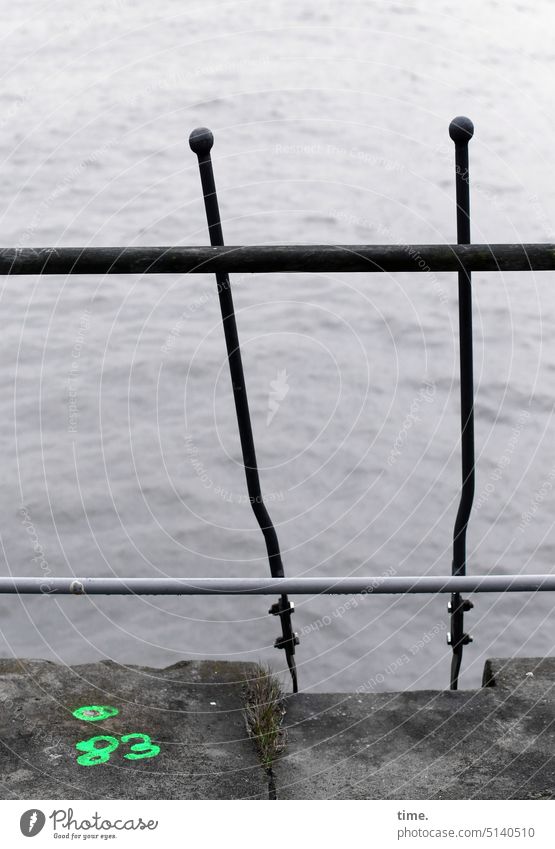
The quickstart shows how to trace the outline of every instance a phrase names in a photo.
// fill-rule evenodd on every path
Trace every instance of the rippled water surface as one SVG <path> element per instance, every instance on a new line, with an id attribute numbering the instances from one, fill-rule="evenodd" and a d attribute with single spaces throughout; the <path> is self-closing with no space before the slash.
<path id="1" fill-rule="evenodd" d="M 555 189 L 552 177 L 554 55 L 547 0 L 527 6 L 489 2 L 450 3 L 328 2 L 236 3 L 56 2 L 3 2 L 1 112 L 3 246 L 207 244 L 197 167 L 186 140 L 192 127 L 208 124 L 216 134 L 214 158 L 227 243 L 454 242 L 453 153 L 446 126 L 455 114 L 469 114 L 477 127 L 471 146 L 474 241 L 554 241 Z M 0 385 L 2 573 L 27 575 L 256 576 L 269 573 L 262 540 L 246 498 L 214 278 L 150 276 L 14 278 L 3 280 Z M 289 575 L 448 574 L 459 483 L 456 275 L 277 275 L 235 277 L 235 297 L 263 485 Z M 469 534 L 470 573 L 551 572 L 555 553 L 555 455 L 553 407 L 555 381 L 554 274 L 475 274 L 475 335 L 477 490 Z M 0 600 L 1 655 L 45 657 L 71 663 L 106 657 L 129 663 L 166 665 L 182 659 L 216 657 L 284 662 L 271 647 L 279 629 L 267 612 L 268 599 L 34 598 Z M 298 598 L 296 616 L 301 687 L 322 690 L 444 687 L 448 677 L 446 597 L 422 597 Z M 553 598 L 547 595 L 479 596 L 467 622 L 475 641 L 466 651 L 462 686 L 476 686 L 486 656 L 543 655 L 553 650 Z"/>

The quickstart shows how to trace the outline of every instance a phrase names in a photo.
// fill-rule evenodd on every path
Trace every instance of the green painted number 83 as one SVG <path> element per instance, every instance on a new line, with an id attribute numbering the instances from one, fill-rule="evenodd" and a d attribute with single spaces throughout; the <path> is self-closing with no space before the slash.
<path id="1" fill-rule="evenodd" d="M 118 747 L 120 742 L 117 738 L 107 735 L 99 735 L 76 743 L 76 749 L 84 753 L 76 758 L 79 764 L 85 766 L 93 766 L 107 762 L 112 754 Z M 127 759 L 134 760 L 155 757 L 160 753 L 160 747 L 152 743 L 148 735 L 140 733 L 132 733 L 121 737 L 121 743 L 127 743 L 134 739 L 140 741 L 131 745 L 129 752 L 123 756 Z"/>

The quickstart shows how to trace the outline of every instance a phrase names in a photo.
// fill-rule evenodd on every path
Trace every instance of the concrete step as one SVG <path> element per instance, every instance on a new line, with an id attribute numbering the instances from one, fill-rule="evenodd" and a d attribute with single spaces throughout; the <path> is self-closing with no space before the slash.
<path id="1" fill-rule="evenodd" d="M 119 665 L 109 661 L 70 667 L 45 661 L 0 660 L 0 740 L 3 748 L 0 763 L 0 792 L 3 798 L 54 798 L 85 799 L 89 798 L 218 799 L 267 798 L 267 784 L 252 742 L 248 737 L 242 711 L 244 681 L 259 669 L 253 664 L 214 662 L 181 662 L 164 669 Z M 161 750 L 158 756 L 133 761 L 125 758 L 131 746 L 121 744 L 106 763 L 88 767 L 77 764 L 76 742 L 98 735 L 120 736 L 132 733 L 146 733 Z M 109 705 L 118 708 L 118 715 L 104 721 L 91 722 L 75 719 L 71 711 L 86 705 Z"/>
<path id="2" fill-rule="evenodd" d="M 275 770 L 279 798 L 300 799 L 344 798 L 353 799 L 549 799 L 555 794 L 555 658 L 512 659 L 494 659 L 487 662 L 484 676 L 489 685 L 475 691 L 410 691 L 402 693 L 356 694 L 349 695 L 307 694 L 289 702 L 286 719 L 288 738 L 287 750 Z"/>

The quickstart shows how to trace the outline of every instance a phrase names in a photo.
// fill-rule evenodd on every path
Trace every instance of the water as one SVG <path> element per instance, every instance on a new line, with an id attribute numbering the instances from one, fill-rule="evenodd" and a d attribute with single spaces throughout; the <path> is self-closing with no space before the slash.
<path id="1" fill-rule="evenodd" d="M 454 242 L 453 152 L 446 128 L 453 115 L 470 114 L 477 128 L 471 147 L 474 241 L 554 241 L 555 188 L 550 178 L 554 132 L 551 103 L 555 52 L 545 36 L 550 6 L 470 2 L 453 13 L 453 3 L 200 3 L 92 2 L 82 9 L 69 2 L 12 4 L 2 0 L 2 245 L 207 244 L 196 162 L 186 143 L 191 128 L 208 124 L 216 134 L 214 158 L 227 243 Z M 23 575 L 266 576 L 263 542 L 246 500 L 214 278 L 167 276 L 3 279 L 0 385 L 2 573 Z M 305 275 L 235 276 L 235 297 L 263 486 L 280 537 L 287 575 L 448 574 L 459 481 L 455 275 Z M 475 274 L 477 495 L 469 533 L 470 573 L 551 572 L 555 550 L 554 350 L 550 336 L 555 317 L 554 274 Z M 188 657 L 284 661 L 271 646 L 280 629 L 267 612 L 269 599 L 33 598 L 0 600 L 1 655 L 42 657 L 72 664 L 107 657 L 130 663 L 166 665 Z M 301 687 L 325 690 L 443 687 L 448 679 L 445 597 L 298 598 L 294 624 L 302 636 L 298 658 Z M 552 596 L 480 596 L 466 622 L 475 640 L 465 653 L 463 687 L 478 685 L 485 656 L 544 655 L 554 650 Z"/>

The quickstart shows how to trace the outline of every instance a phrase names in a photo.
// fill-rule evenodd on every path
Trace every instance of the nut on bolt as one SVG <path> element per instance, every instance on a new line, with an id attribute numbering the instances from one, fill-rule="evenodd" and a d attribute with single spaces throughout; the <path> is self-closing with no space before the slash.
<path id="1" fill-rule="evenodd" d="M 466 599 L 461 601 L 460 610 L 467 612 L 473 609 L 474 605 L 472 601 Z M 452 614 L 456 611 L 451 600 L 447 604 L 447 613 Z"/>
<path id="2" fill-rule="evenodd" d="M 282 613 L 294 613 L 295 606 L 293 602 L 289 601 L 287 607 L 282 607 L 281 602 L 277 602 L 271 605 L 268 613 L 272 615 L 279 615 Z"/>
<path id="3" fill-rule="evenodd" d="M 297 633 L 295 632 L 293 635 L 292 639 L 281 636 L 275 639 L 274 647 L 278 649 L 285 649 L 291 643 L 295 646 L 299 645 L 300 641 Z"/>
<path id="4" fill-rule="evenodd" d="M 473 638 L 471 635 L 464 633 L 461 639 L 457 645 L 466 645 L 473 642 Z M 452 636 L 451 632 L 448 632 L 446 637 L 447 645 L 452 646 L 454 645 Z"/>

